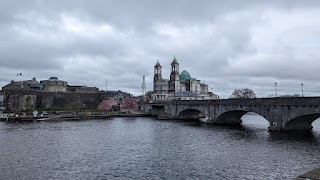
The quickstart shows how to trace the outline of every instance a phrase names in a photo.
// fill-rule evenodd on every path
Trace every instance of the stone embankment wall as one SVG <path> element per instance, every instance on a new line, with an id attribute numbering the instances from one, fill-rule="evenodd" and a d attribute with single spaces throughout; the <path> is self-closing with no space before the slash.
<path id="1" fill-rule="evenodd" d="M 71 92 L 73 93 L 65 92 L 60 92 L 56 93 L 52 92 L 45 92 L 29 90 L 7 90 L 4 92 L 6 109 L 14 112 L 25 111 L 36 109 L 51 109 L 55 110 L 64 109 L 70 109 L 93 108 L 97 108 L 97 107 L 101 101 L 110 98 L 107 93 L 103 92 L 87 93 L 83 93 Z"/>

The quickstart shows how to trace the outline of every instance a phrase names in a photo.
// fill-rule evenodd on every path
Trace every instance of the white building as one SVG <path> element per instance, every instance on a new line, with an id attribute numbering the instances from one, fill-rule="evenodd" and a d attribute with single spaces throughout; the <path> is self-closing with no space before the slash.
<path id="1" fill-rule="evenodd" d="M 166 101 L 174 99 L 183 100 L 197 100 L 212 99 L 216 99 L 218 96 L 208 91 L 208 85 L 204 83 L 201 83 L 201 81 L 191 77 L 189 73 L 185 70 L 179 74 L 179 64 L 175 57 L 174 58 L 171 64 L 171 70 L 170 79 L 162 79 L 162 67 L 158 61 L 154 68 L 154 83 L 152 97 L 152 101 Z"/>

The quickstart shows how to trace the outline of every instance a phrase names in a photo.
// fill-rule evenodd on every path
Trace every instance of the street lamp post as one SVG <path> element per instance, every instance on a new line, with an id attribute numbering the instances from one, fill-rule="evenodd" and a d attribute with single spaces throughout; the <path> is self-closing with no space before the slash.
<path id="1" fill-rule="evenodd" d="M 277 97 L 277 82 L 275 82 L 275 97 Z"/>
<path id="2" fill-rule="evenodd" d="M 304 97 L 303 92 L 303 82 L 301 85 L 301 93 L 302 97 Z"/>

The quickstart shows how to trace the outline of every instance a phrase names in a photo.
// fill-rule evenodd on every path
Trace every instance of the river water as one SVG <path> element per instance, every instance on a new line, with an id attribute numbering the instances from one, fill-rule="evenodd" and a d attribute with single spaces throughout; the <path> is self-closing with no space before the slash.
<path id="1" fill-rule="evenodd" d="M 0 179 L 146 179 L 289 179 L 310 170 L 320 167 L 320 119 L 314 122 L 314 130 L 309 133 L 271 133 L 267 131 L 268 123 L 261 116 L 253 115 L 244 115 L 242 127 L 220 127 L 197 122 L 181 121 L 158 120 L 151 118 L 116 118 L 108 120 L 68 121 L 16 123 L 0 122 Z"/>

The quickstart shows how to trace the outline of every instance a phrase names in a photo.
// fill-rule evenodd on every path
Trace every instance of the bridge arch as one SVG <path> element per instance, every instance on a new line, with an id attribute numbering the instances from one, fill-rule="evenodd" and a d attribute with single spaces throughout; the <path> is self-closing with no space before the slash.
<path id="1" fill-rule="evenodd" d="M 215 123 L 222 124 L 241 124 L 242 122 L 241 118 L 246 114 L 249 112 L 251 112 L 256 113 L 256 114 L 261 116 L 265 119 L 270 123 L 270 121 L 262 115 L 259 113 L 253 111 L 243 110 L 229 110 L 231 111 L 227 111 L 219 115 L 216 120 Z"/>
<path id="2" fill-rule="evenodd" d="M 181 111 L 180 111 L 177 117 L 178 119 L 193 120 L 199 119 L 203 116 L 205 116 L 205 113 L 197 109 L 185 109 Z"/>
<path id="3" fill-rule="evenodd" d="M 311 113 L 313 114 L 308 114 L 299 116 L 294 118 L 289 121 L 284 125 L 284 129 L 285 131 L 300 130 L 311 130 L 313 128 L 312 125 L 313 122 L 320 117 L 320 113 Z"/>

